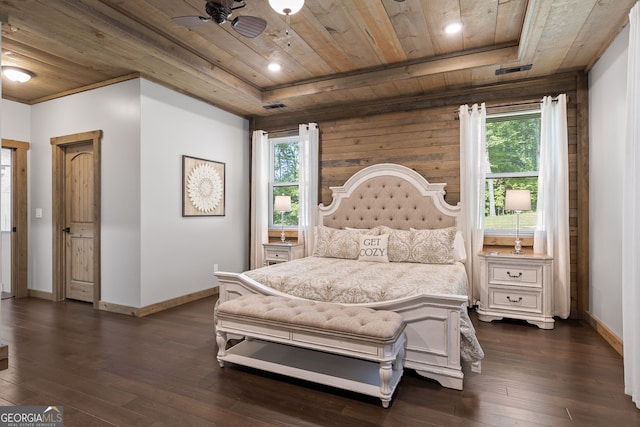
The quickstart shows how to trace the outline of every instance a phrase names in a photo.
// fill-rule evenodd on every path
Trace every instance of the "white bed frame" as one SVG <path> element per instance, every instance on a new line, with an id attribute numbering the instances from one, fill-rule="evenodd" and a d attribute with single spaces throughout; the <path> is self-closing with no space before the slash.
<path id="1" fill-rule="evenodd" d="M 460 212 L 460 206 L 452 206 L 445 202 L 444 197 L 446 184 L 431 184 L 419 174 L 411 169 L 397 164 L 377 164 L 361 170 L 348 179 L 344 186 L 332 187 L 334 201 L 328 206 L 319 205 L 319 224 L 339 228 L 347 227 L 368 228 L 378 225 L 386 225 L 395 229 L 422 228 L 440 228 L 456 225 Z M 437 381 L 444 387 L 462 390 L 464 377 L 460 356 L 460 309 L 467 309 L 468 295 L 423 295 L 388 301 L 358 305 L 398 312 L 402 315 L 406 323 L 407 346 L 405 355 L 404 366 L 415 370 L 418 374 Z M 220 284 L 219 303 L 226 301 L 248 293 L 294 297 L 277 291 L 253 280 L 241 273 L 215 272 Z M 480 373 L 480 362 L 471 366 L 472 371 Z"/>

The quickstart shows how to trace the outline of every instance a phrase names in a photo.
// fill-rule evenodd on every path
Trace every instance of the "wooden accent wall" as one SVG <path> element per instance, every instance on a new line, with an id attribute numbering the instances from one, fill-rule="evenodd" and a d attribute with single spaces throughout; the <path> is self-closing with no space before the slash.
<path id="1" fill-rule="evenodd" d="M 460 168 L 459 123 L 457 115 L 451 105 L 425 110 L 388 113 L 372 117 L 360 118 L 351 118 L 319 124 L 321 131 L 320 168 L 321 172 L 320 185 L 321 203 L 328 204 L 332 201 L 330 186 L 342 185 L 350 176 L 364 167 L 384 162 L 401 164 L 417 171 L 431 183 L 447 182 L 446 201 L 455 205 L 460 199 Z"/>
<path id="2" fill-rule="evenodd" d="M 318 111 L 291 117 L 289 123 L 282 120 L 256 119 L 255 128 L 269 132 L 288 128 L 297 123 L 317 122 L 320 129 L 320 202 L 328 205 L 331 201 L 330 186 L 342 185 L 346 179 L 364 167 L 381 162 L 399 163 L 415 170 L 432 182 L 446 182 L 446 201 L 454 205 L 460 200 L 459 123 L 457 111 L 460 105 L 485 102 L 489 113 L 508 111 L 537 103 L 546 95 L 556 96 L 564 92 L 568 97 L 569 183 L 571 263 L 571 317 L 579 317 L 588 307 L 588 266 L 577 259 L 588 260 L 588 239 L 577 239 L 583 233 L 588 234 L 588 221 L 579 221 L 580 214 L 588 216 L 588 145 L 587 124 L 583 120 L 578 127 L 578 116 L 585 116 L 587 97 L 578 95 L 586 80 L 582 73 L 567 73 L 555 76 L 481 87 L 402 100 L 391 100 L 388 104 L 378 106 L 379 113 L 372 112 L 370 108 L 351 108 L 340 111 Z M 578 275 L 582 283 L 578 285 Z"/>

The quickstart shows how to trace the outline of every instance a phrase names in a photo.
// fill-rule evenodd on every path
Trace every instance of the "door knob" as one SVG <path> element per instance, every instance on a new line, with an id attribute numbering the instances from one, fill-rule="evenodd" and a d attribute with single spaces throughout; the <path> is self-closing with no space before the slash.
<path id="1" fill-rule="evenodd" d="M 65 227 L 67 228 L 63 228 L 62 231 L 66 233 L 70 233 L 71 229 L 70 231 L 70 227 Z"/>

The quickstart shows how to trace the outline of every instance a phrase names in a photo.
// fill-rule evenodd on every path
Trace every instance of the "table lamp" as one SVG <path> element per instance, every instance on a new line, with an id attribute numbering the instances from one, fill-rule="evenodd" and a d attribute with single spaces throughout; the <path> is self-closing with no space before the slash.
<path id="1" fill-rule="evenodd" d="M 284 222 L 284 212 L 291 212 L 291 196 L 280 195 L 275 197 L 274 206 L 274 212 L 281 212 L 281 240 L 284 244 L 285 241 Z"/>

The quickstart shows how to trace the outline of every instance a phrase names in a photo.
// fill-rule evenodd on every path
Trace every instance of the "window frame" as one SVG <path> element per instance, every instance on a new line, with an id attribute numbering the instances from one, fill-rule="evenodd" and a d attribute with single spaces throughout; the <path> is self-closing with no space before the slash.
<path id="1" fill-rule="evenodd" d="M 536 171 L 512 172 L 485 172 L 485 187 L 490 179 L 519 178 L 538 178 L 540 166 L 538 157 L 537 161 L 538 167 Z M 541 110 L 538 106 L 537 108 L 518 111 L 497 113 L 495 114 L 488 114 L 485 120 L 485 127 L 491 121 L 499 121 L 497 119 L 509 117 L 527 116 L 536 117 L 541 120 Z M 485 236 L 491 237 L 512 236 L 516 236 L 516 228 L 510 229 L 492 229 L 486 228 L 483 221 L 483 229 Z M 534 237 L 535 230 L 524 230 L 520 229 L 519 236 L 530 237 Z M 489 153 L 487 144 L 486 160 L 488 169 L 490 164 Z M 538 156 L 539 154 L 539 146 L 538 148 Z"/>
<path id="2" fill-rule="evenodd" d="M 281 144 L 295 144 L 300 145 L 300 137 L 299 134 L 292 135 L 270 138 L 268 138 L 269 144 L 269 222 L 268 229 L 282 229 L 282 224 L 274 224 L 274 212 L 273 208 L 275 193 L 278 187 L 284 187 L 297 186 L 299 192 L 300 186 L 299 181 L 281 182 L 275 184 L 275 146 Z M 285 225 L 283 230 L 297 230 L 298 225 Z M 300 167 L 300 163 L 298 163 L 298 168 Z"/>

